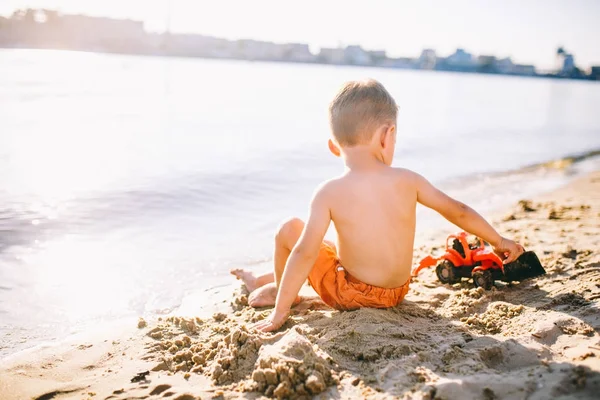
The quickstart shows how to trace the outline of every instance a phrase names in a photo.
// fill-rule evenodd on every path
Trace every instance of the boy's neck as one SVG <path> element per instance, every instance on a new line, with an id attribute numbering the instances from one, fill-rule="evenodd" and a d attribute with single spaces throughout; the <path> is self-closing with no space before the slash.
<path id="1" fill-rule="evenodd" d="M 383 158 L 380 154 L 375 153 L 370 146 L 363 146 L 360 145 L 352 147 L 344 148 L 342 152 L 345 164 L 348 169 L 353 171 L 362 170 L 366 170 L 375 168 L 379 168 L 385 165 Z"/>

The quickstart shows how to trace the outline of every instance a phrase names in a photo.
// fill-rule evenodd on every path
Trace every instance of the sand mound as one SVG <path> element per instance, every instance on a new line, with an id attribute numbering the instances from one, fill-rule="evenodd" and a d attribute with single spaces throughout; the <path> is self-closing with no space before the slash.
<path id="1" fill-rule="evenodd" d="M 256 332 L 249 332 L 244 325 L 223 319 L 220 314 L 214 318 L 220 320 L 221 325 L 207 324 L 199 327 L 193 320 L 174 317 L 170 317 L 147 333 L 158 342 L 148 347 L 150 358 L 160 360 L 151 371 L 167 371 L 171 373 L 188 372 L 207 375 L 217 385 L 228 385 L 242 391 L 257 391 L 269 396 L 284 398 L 292 398 L 312 395 L 320 393 L 338 381 L 332 367 L 332 360 L 321 350 L 313 348 L 313 344 L 295 329 L 291 329 L 284 335 L 266 335 L 262 337 Z M 243 315 L 247 320 L 256 318 L 254 310 L 248 308 Z M 189 326 L 193 321 L 195 325 L 194 334 L 188 336 Z"/>
<path id="2" fill-rule="evenodd" d="M 470 327 L 475 329 L 479 332 L 485 334 L 496 334 L 507 328 L 510 319 L 516 317 L 523 311 L 524 307 L 521 305 L 513 305 L 509 303 L 501 302 L 493 302 L 495 303 L 490 303 L 485 312 L 481 314 L 475 313 L 468 317 L 461 318 L 461 322 L 465 323 Z"/>
<path id="3" fill-rule="evenodd" d="M 245 327 L 241 327 L 223 338 L 223 341 L 218 344 L 217 351 L 212 368 L 210 370 L 211 378 L 218 384 L 222 384 L 238 382 L 250 375 L 256 360 L 258 352 L 262 345 L 262 340 L 255 334 L 249 334 Z"/>
<path id="4" fill-rule="evenodd" d="M 297 328 L 293 328 L 274 344 L 266 345 L 261 348 L 255 368 L 252 374 L 253 385 L 248 386 L 247 390 L 263 392 L 266 396 L 274 396 L 278 398 L 293 398 L 319 394 L 329 386 L 337 383 L 337 378 L 332 368 L 333 361 L 322 350 L 315 348 L 309 340 L 298 332 Z"/>

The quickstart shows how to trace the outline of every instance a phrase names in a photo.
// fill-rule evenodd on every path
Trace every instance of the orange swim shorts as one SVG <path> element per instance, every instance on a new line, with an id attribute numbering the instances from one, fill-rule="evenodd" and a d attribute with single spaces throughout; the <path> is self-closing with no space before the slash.
<path id="1" fill-rule="evenodd" d="M 386 308 L 395 306 L 401 302 L 407 293 L 410 280 L 400 287 L 391 289 L 373 286 L 362 282 L 350 275 L 340 264 L 335 248 L 323 242 L 320 249 L 318 257 L 308 277 L 310 284 L 325 303 L 335 309 L 342 310 L 352 310 L 365 307 L 372 308 Z"/>

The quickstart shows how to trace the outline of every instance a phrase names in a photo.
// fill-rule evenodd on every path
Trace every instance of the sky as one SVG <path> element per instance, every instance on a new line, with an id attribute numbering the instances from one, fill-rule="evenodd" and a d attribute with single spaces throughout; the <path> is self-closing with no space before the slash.
<path id="1" fill-rule="evenodd" d="M 77 13 L 143 20 L 148 30 L 164 31 L 169 19 L 171 31 L 197 33 L 233 39 L 246 38 L 271 41 L 308 43 L 315 52 L 321 47 L 356 44 L 371 50 L 381 49 L 387 51 L 389 56 L 418 56 L 423 48 L 433 48 L 442 56 L 447 56 L 460 47 L 476 55 L 491 54 L 501 57 L 511 56 L 514 62 L 532 64 L 542 69 L 556 68 L 556 47 L 563 46 L 575 56 L 576 63 L 583 68 L 600 64 L 600 0 L 378 0 L 361 1 L 347 0 L 306 0 L 302 1 L 258 0 L 0 0 L 0 14 L 8 15 L 18 8 L 41 8 L 56 9 L 65 13 Z"/>

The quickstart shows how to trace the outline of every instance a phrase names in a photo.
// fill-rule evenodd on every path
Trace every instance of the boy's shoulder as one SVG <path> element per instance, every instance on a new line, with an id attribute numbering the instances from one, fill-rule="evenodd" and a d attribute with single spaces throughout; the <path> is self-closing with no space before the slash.
<path id="1" fill-rule="evenodd" d="M 344 175 L 334 177 L 326 180 L 322 182 L 317 186 L 315 190 L 315 194 L 321 193 L 325 193 L 330 192 L 338 188 L 342 185 L 344 185 Z"/>
<path id="2" fill-rule="evenodd" d="M 394 167 L 390 167 L 390 171 L 391 169 L 395 175 L 396 176 L 400 178 L 414 179 L 420 176 L 415 172 L 406 168 Z"/>
<path id="3" fill-rule="evenodd" d="M 318 185 L 315 191 L 315 195 L 319 194 L 323 196 L 338 191 L 339 189 L 352 184 L 352 176 L 349 174 L 342 174 L 344 175 L 337 176 L 324 181 Z M 391 167 L 387 167 L 385 173 L 389 178 L 404 184 L 416 183 L 421 176 L 413 171 L 405 168 Z"/>
<path id="4" fill-rule="evenodd" d="M 420 177 L 420 175 L 413 171 L 406 168 L 394 167 L 389 167 L 387 171 L 387 175 L 391 181 L 392 181 L 403 186 L 416 184 L 416 183 Z"/>

